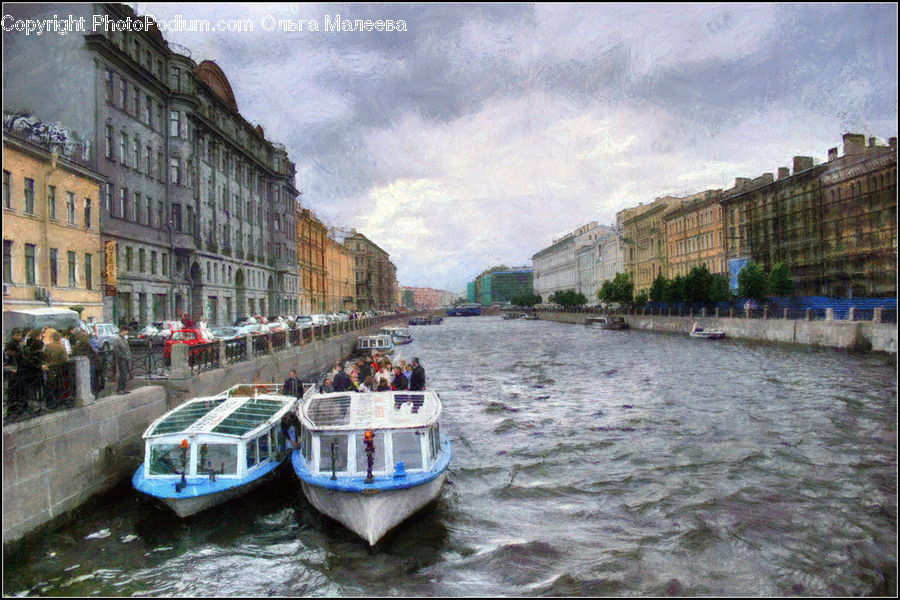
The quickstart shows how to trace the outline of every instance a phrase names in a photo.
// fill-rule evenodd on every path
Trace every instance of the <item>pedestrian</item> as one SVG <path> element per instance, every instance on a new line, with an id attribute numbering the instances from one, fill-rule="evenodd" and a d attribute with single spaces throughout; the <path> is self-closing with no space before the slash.
<path id="1" fill-rule="evenodd" d="M 376 391 L 376 385 L 374 379 L 372 375 L 366 377 L 364 381 L 358 386 L 357 391 L 360 392 L 371 392 Z"/>
<path id="2" fill-rule="evenodd" d="M 281 428 L 285 438 L 285 450 L 290 451 L 298 449 L 300 445 L 299 433 L 301 428 L 301 424 L 296 413 L 292 411 L 288 411 L 281 419 Z"/>
<path id="3" fill-rule="evenodd" d="M 285 380 L 281 391 L 282 395 L 293 396 L 291 397 L 299 398 L 302 394 L 303 386 L 301 380 L 297 378 L 296 370 L 292 369 L 289 373 L 289 377 Z"/>
<path id="4" fill-rule="evenodd" d="M 24 412 L 30 401 L 38 402 L 44 398 L 45 382 L 45 374 L 48 369 L 44 352 L 44 345 L 42 338 L 42 329 L 31 329 L 27 335 L 27 340 L 22 351 L 19 370 L 19 382 L 23 391 L 22 395 L 16 400 L 15 406 L 10 405 L 10 411 L 17 410 Z"/>
<path id="5" fill-rule="evenodd" d="M 194 327 L 194 320 L 189 317 L 187 313 L 184 313 L 181 320 L 182 324 L 185 329 L 190 329 Z"/>
<path id="6" fill-rule="evenodd" d="M 61 341 L 68 355 L 72 354 L 74 345 L 76 341 L 76 326 L 70 326 L 66 331 Z"/>
<path id="7" fill-rule="evenodd" d="M 88 358 L 90 370 L 92 395 L 96 398 L 105 385 L 105 381 L 102 375 L 99 363 L 99 354 L 97 350 L 91 342 L 91 339 L 87 332 L 82 331 L 77 333 L 73 349 L 73 356 L 84 356 Z"/>
<path id="8" fill-rule="evenodd" d="M 111 348 L 116 365 L 117 371 L 117 393 L 124 394 L 130 393 L 126 389 L 126 385 L 129 378 L 130 363 L 132 358 L 127 338 L 128 329 L 124 328 L 120 328 L 119 335 L 114 338 Z"/>
<path id="9" fill-rule="evenodd" d="M 412 370 L 409 382 L 411 391 L 421 391 L 425 390 L 425 371 L 419 361 L 419 357 L 414 357 L 412 360 Z"/>
<path id="10" fill-rule="evenodd" d="M 22 345 L 24 336 L 24 331 L 20 328 L 12 329 L 10 341 L 7 342 L 4 348 L 4 365 L 8 365 L 14 367 L 18 367 L 23 349 Z"/>
<path id="11" fill-rule="evenodd" d="M 60 365 L 66 363 L 68 359 L 68 354 L 61 340 L 62 338 L 59 332 L 55 330 L 49 333 L 48 340 L 44 347 L 45 361 L 51 367 Z"/>

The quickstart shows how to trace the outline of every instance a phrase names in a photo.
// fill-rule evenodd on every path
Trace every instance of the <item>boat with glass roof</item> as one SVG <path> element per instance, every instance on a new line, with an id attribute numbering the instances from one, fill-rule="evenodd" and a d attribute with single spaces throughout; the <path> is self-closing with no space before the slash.
<path id="1" fill-rule="evenodd" d="M 411 331 L 409 327 L 397 326 L 390 326 L 388 327 L 383 327 L 379 332 L 379 334 L 383 334 L 390 335 L 394 344 L 399 345 L 410 344 L 413 340 Z"/>
<path id="2" fill-rule="evenodd" d="M 313 394 L 303 399 L 298 409 L 301 425 L 301 446 L 291 454 L 292 466 L 301 483 L 301 489 L 312 505 L 321 512 L 338 521 L 374 546 L 384 535 L 437 497 L 446 478 L 451 456 L 450 440 L 440 428 L 441 402 L 437 393 L 428 391 Z"/>
<path id="3" fill-rule="evenodd" d="M 160 499 L 181 517 L 186 517 L 247 492 L 272 477 L 287 457 L 285 434 L 281 426 L 282 417 L 295 408 L 299 398 L 281 394 L 281 385 L 274 383 L 236 385 L 217 395 L 192 399 L 154 421 L 143 434 L 145 449 L 144 460 L 133 476 L 132 483 L 138 491 Z M 304 384 L 304 393 L 311 393 L 313 384 Z"/>

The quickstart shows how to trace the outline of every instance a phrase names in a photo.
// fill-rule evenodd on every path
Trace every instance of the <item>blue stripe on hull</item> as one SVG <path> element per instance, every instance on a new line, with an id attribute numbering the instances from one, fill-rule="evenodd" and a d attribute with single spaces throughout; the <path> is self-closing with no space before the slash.
<path id="1" fill-rule="evenodd" d="M 309 471 L 299 449 L 292 452 L 291 461 L 294 471 L 298 478 L 310 485 L 330 490 L 361 493 L 370 490 L 376 490 L 383 491 L 408 489 L 431 481 L 438 477 L 448 469 L 452 454 L 449 438 L 441 433 L 441 451 L 437 461 L 429 471 L 420 473 L 407 473 L 405 477 L 396 478 L 392 475 L 374 477 L 374 483 L 364 483 L 365 476 L 339 477 L 335 480 L 330 479 L 330 474 L 316 474 Z"/>
<path id="2" fill-rule="evenodd" d="M 209 476 L 191 477 L 186 478 L 187 485 L 179 494 L 174 487 L 180 482 L 180 478 L 149 479 L 144 476 L 144 464 L 140 466 L 133 476 L 132 481 L 134 488 L 143 493 L 162 499 L 177 499 L 202 496 L 221 493 L 247 484 L 267 475 L 275 470 L 285 461 L 286 457 L 279 461 L 274 461 L 257 469 L 246 477 L 240 479 L 217 477 L 216 481 L 211 481 Z"/>

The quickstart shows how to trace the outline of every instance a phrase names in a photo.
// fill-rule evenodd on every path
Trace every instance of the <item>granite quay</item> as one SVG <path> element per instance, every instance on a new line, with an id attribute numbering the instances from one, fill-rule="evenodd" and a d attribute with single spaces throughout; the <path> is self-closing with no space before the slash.
<path id="1" fill-rule="evenodd" d="M 272 334 L 244 340 L 242 350 L 232 354 L 224 339 L 211 343 L 213 359 L 203 354 L 203 359 L 192 359 L 187 344 L 173 345 L 171 367 L 167 377 L 158 379 L 142 376 L 130 382 L 128 394 L 95 398 L 91 391 L 88 360 L 83 357 L 74 357 L 75 374 L 73 406 L 3 426 L 4 494 L 3 542 L 4 546 L 49 523 L 64 521 L 67 513 L 98 493 L 108 490 L 133 473 L 143 454 L 141 436 L 150 422 L 190 398 L 213 394 L 238 383 L 282 381 L 292 368 L 306 381 L 312 381 L 338 359 L 346 357 L 355 349 L 357 336 L 372 333 L 384 325 L 405 323 L 408 317 L 426 313 L 406 313 L 399 315 L 371 317 L 288 332 L 296 335 Z M 262 339 L 258 353 L 253 350 Z"/>
<path id="2" fill-rule="evenodd" d="M 897 350 L 896 312 L 875 308 L 868 320 L 861 320 L 855 309 L 850 307 L 846 319 L 835 319 L 833 308 L 825 309 L 824 319 L 817 319 L 814 310 L 808 309 L 800 315 L 785 309 L 771 313 L 766 309 L 756 310 L 717 310 L 638 309 L 632 308 L 619 314 L 625 317 L 632 328 L 671 333 L 689 333 L 695 323 L 707 329 L 720 329 L 729 337 L 765 341 L 779 342 L 859 350 L 868 350 L 896 354 Z M 609 313 L 601 309 L 577 308 L 573 309 L 542 309 L 537 312 L 541 319 L 578 324 L 583 324 L 588 316 Z"/>

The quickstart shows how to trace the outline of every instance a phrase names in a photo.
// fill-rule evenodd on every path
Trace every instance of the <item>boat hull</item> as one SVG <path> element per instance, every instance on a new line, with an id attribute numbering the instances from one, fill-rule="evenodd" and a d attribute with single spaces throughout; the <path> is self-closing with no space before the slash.
<path id="1" fill-rule="evenodd" d="M 690 332 L 690 337 L 702 339 L 722 339 L 726 336 L 724 332 L 714 332 L 712 331 L 708 332 L 705 331 L 701 332 Z"/>
<path id="2" fill-rule="evenodd" d="M 336 520 L 374 546 L 385 534 L 433 501 L 439 494 L 447 475 L 446 471 L 432 480 L 413 487 L 391 490 L 366 490 L 362 492 L 332 490 L 320 487 L 301 481 L 302 491 L 312 505 L 322 513 Z"/>

